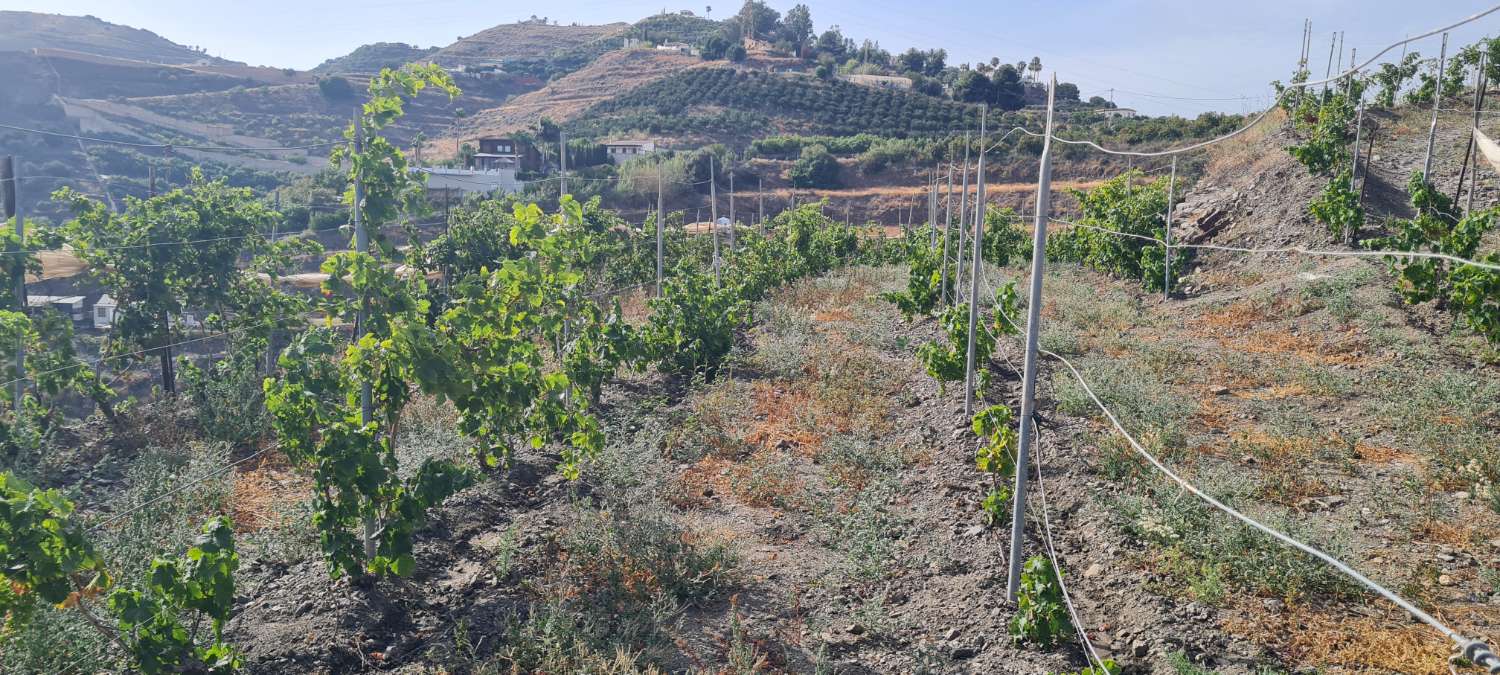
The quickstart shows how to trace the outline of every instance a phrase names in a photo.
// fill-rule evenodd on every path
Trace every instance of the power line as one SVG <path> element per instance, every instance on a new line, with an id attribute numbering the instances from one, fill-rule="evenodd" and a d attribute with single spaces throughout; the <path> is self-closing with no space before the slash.
<path id="1" fill-rule="evenodd" d="M 1445 32 L 1474 21 L 1500 10 L 1500 5 L 1496 5 L 1447 26 L 1430 30 L 1421 34 L 1392 43 L 1361 64 L 1333 76 L 1318 80 L 1290 83 L 1277 99 L 1281 101 L 1292 89 L 1303 89 L 1311 86 L 1335 82 L 1363 70 L 1388 52 L 1397 47 Z M 1117 150 L 1106 148 L 1091 141 L 1066 139 L 1053 135 L 1053 139 L 1066 144 L 1084 145 L 1106 154 L 1142 157 L 1158 157 L 1179 154 L 1216 144 L 1234 138 L 1255 127 L 1268 116 L 1275 106 L 1269 106 L 1249 123 L 1238 129 L 1222 136 L 1177 148 L 1153 152 Z"/>
<path id="2" fill-rule="evenodd" d="M 343 140 L 296 146 L 264 147 L 224 146 L 209 146 L 185 144 L 151 143 L 142 143 L 109 139 L 35 129 L 0 123 L 0 128 L 16 131 L 83 141 L 132 147 L 171 150 L 178 149 L 221 152 L 236 151 L 248 152 L 267 151 L 289 151 L 313 149 L 343 144 Z"/>

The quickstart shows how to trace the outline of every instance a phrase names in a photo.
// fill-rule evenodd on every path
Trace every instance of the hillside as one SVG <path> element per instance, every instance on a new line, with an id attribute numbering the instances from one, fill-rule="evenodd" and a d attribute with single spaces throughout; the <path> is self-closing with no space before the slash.
<path id="1" fill-rule="evenodd" d="M 432 54 L 435 61 L 446 66 L 455 66 L 478 62 L 503 62 L 515 59 L 538 58 L 569 50 L 621 32 L 627 28 L 629 24 L 619 23 L 593 26 L 571 25 L 552 25 L 533 22 L 497 25 L 473 35 L 462 38 Z"/>
<path id="2" fill-rule="evenodd" d="M 424 59 L 434 54 L 440 48 L 434 47 L 423 49 L 404 43 L 382 42 L 362 45 L 346 55 L 327 60 L 313 68 L 310 72 L 317 74 L 363 73 L 377 73 L 383 68 L 397 68 L 404 64 Z"/>
<path id="3" fill-rule="evenodd" d="M 716 69 L 715 65 L 695 57 L 652 50 L 615 50 L 606 53 L 584 68 L 557 79 L 539 90 L 519 96 L 499 107 L 484 111 L 472 117 L 463 124 L 460 132 L 467 138 L 509 132 L 529 127 L 544 117 L 560 122 L 572 120 L 590 108 L 610 99 L 679 72 L 703 69 Z"/>
<path id="4" fill-rule="evenodd" d="M 0 49 L 7 51 L 28 51 L 34 49 L 61 49 L 162 64 L 229 63 L 166 39 L 150 31 L 110 23 L 91 16 L 72 16 L 16 11 L 0 11 Z"/>
<path id="5" fill-rule="evenodd" d="M 716 127 L 727 111 L 752 114 L 740 118 L 750 123 L 733 131 L 745 135 L 791 132 L 843 135 L 863 133 L 898 136 L 943 133 L 972 124 L 977 113 L 972 107 L 919 94 L 861 86 L 838 80 L 826 81 L 799 75 L 779 75 L 753 71 L 722 69 L 696 69 L 674 75 L 601 102 L 587 112 L 584 128 L 601 132 L 646 129 L 659 133 L 678 133 Z"/>

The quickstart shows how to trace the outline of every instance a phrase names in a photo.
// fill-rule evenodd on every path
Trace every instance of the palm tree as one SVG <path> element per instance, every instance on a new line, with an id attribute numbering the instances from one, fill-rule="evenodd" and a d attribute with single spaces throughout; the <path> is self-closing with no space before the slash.
<path id="1" fill-rule="evenodd" d="M 1031 74 L 1031 77 L 1033 81 L 1037 80 L 1042 69 L 1042 65 L 1039 57 L 1034 56 L 1027 67 Z"/>

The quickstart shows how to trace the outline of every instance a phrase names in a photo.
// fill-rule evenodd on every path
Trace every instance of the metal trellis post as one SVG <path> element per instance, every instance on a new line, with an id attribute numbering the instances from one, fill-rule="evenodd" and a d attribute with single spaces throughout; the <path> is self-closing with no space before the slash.
<path id="1" fill-rule="evenodd" d="M 1055 103 L 1056 77 L 1054 73 L 1049 91 L 1047 121 L 1039 173 L 1037 204 L 1034 225 L 1032 264 L 1027 310 L 1028 316 L 1024 367 L 1022 409 L 1018 419 L 1019 433 L 1014 494 L 1007 591 L 1008 600 L 1015 602 L 1019 588 L 1024 542 L 1024 524 L 1029 450 L 1033 437 L 1031 419 L 1034 414 L 1042 286 L 1045 269 L 1045 245 L 1050 206 L 1051 154 Z"/>
<path id="2" fill-rule="evenodd" d="M 976 180 L 977 184 L 973 230 L 971 239 L 972 261 L 970 273 L 970 294 L 966 359 L 965 392 L 965 416 L 972 416 L 975 396 L 976 355 L 975 351 L 976 333 L 978 329 L 979 282 L 983 248 L 982 244 L 985 210 L 985 178 L 984 173 L 985 149 L 984 139 L 987 122 L 987 106 L 982 113 L 979 150 L 977 164 Z"/>
<path id="3" fill-rule="evenodd" d="M 1175 191 L 1175 178 L 1177 171 L 1177 156 L 1173 155 L 1171 161 L 1171 170 L 1169 182 L 1168 202 L 1166 208 L 1164 234 L 1164 287 L 1163 294 L 1164 300 L 1170 300 L 1173 278 L 1171 269 L 1172 255 L 1172 232 Z"/>
<path id="4" fill-rule="evenodd" d="M 1429 133 L 1424 161 L 1423 178 L 1428 184 L 1432 184 L 1431 168 L 1441 99 L 1442 75 L 1448 41 L 1448 33 L 1445 32 L 1442 37 L 1440 56 L 1437 63 L 1437 68 L 1434 74 L 1435 82 L 1433 94 L 1434 98 Z"/>

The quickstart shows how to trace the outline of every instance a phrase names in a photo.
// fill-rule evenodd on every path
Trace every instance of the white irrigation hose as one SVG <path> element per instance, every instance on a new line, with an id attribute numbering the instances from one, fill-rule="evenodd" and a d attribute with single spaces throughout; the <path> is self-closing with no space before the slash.
<path id="1" fill-rule="evenodd" d="M 1094 403 L 1138 454 L 1179 485 L 1213 506 L 1248 525 L 1284 543 L 1324 562 L 1403 609 L 1414 617 L 1432 627 L 1457 644 L 1465 658 L 1485 668 L 1493 675 L 1500 675 L 1500 660 L 1484 642 L 1463 636 L 1439 621 L 1426 612 L 1323 551 L 1292 538 L 1249 517 L 1216 499 L 1179 476 L 1156 458 L 1127 431 L 1112 410 L 1105 405 L 1070 361 L 1054 352 L 1041 348 L 1041 353 L 1059 361 L 1068 369 Z"/>
<path id="2" fill-rule="evenodd" d="M 1488 263 L 1445 254 L 1415 251 L 1354 250 L 1342 251 L 1311 249 L 1299 246 L 1293 247 L 1258 248 L 1238 247 L 1208 244 L 1174 244 L 1170 246 L 1175 249 L 1197 249 L 1244 253 L 1278 254 L 1293 253 L 1325 257 L 1371 257 L 1420 258 L 1444 260 L 1463 265 L 1473 266 L 1494 271 L 1500 271 L 1500 264 Z M 1051 221 L 1073 226 L 1115 235 L 1150 241 L 1165 246 L 1166 242 L 1153 236 L 1128 233 L 1101 227 L 1053 218 Z"/>
<path id="3" fill-rule="evenodd" d="M 1087 649 L 1087 653 L 1097 665 L 1100 673 L 1105 675 L 1109 672 L 1089 638 L 1064 581 L 1061 568 L 1053 542 L 1047 498 L 1047 493 L 1042 471 L 1043 460 L 1040 454 L 1041 442 L 1036 442 L 1034 464 L 1036 469 L 1039 499 L 1041 507 L 1046 546 L 1055 571 L 1060 590 L 1075 627 L 1082 642 Z M 1039 429 L 1034 418 L 1030 421 L 1033 427 L 1033 437 L 1039 439 Z"/>

